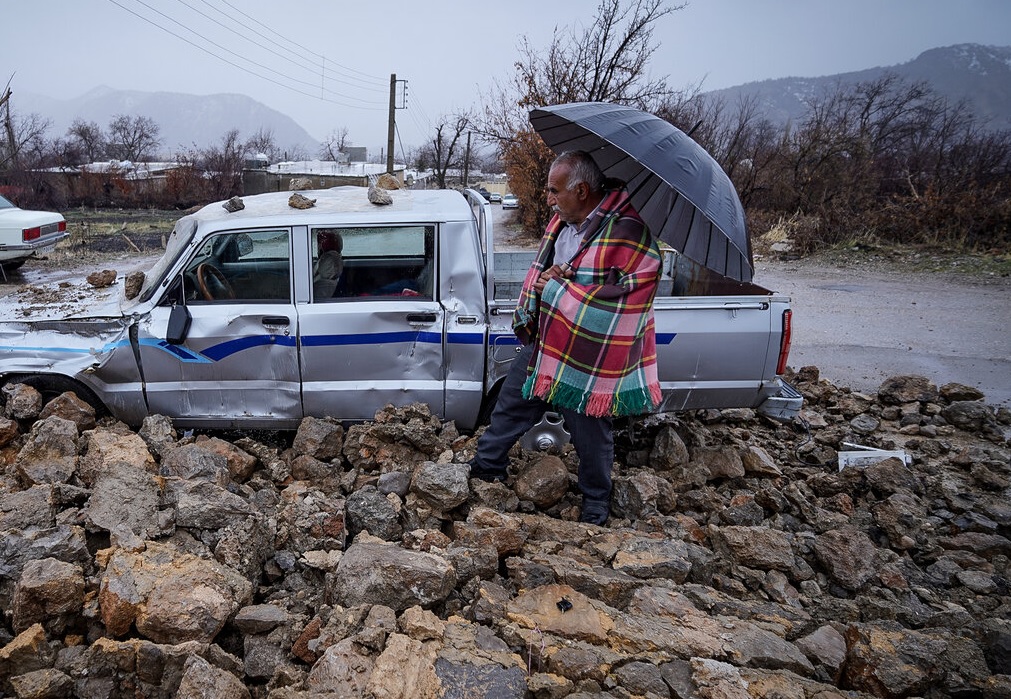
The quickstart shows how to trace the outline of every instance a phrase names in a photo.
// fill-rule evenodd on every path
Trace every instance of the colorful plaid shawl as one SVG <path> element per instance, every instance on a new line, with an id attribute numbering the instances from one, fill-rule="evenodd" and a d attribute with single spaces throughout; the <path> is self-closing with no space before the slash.
<path id="1" fill-rule="evenodd" d="M 573 279 L 548 281 L 539 299 L 533 285 L 542 271 L 551 265 L 555 240 L 563 224 L 555 215 L 549 223 L 534 262 L 526 276 L 513 321 L 514 330 L 523 343 L 537 342 L 523 391 L 525 398 L 538 397 L 552 404 L 592 416 L 615 416 L 641 414 L 657 408 L 661 399 L 656 364 L 655 330 L 652 306 L 660 273 L 661 260 L 658 246 L 623 191 L 609 192 L 592 216 L 572 266 L 576 273 Z"/>

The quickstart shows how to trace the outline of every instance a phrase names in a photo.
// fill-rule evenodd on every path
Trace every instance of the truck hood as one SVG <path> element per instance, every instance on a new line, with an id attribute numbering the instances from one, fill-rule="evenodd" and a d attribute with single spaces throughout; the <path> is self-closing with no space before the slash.
<path id="1" fill-rule="evenodd" d="M 134 301 L 126 301 L 123 292 L 123 280 L 121 276 L 112 285 L 102 288 L 97 288 L 82 280 L 66 281 L 42 284 L 26 284 L 15 288 L 0 298 L 0 322 L 15 322 L 26 323 L 47 321 L 119 318 L 125 315 L 128 307 L 136 305 Z"/>

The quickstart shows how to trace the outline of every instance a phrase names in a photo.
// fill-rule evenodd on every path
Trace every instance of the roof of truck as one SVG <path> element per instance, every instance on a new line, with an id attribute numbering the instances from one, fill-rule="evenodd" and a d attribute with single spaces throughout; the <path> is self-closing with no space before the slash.
<path id="1" fill-rule="evenodd" d="M 296 192 L 276 192 L 242 197 L 243 209 L 229 213 L 224 201 L 208 204 L 190 216 L 198 223 L 236 222 L 242 225 L 254 225 L 253 219 L 262 219 L 263 224 L 279 224 L 283 220 L 290 226 L 293 216 L 308 223 L 318 218 L 334 224 L 333 214 L 340 214 L 344 220 L 365 222 L 381 218 L 383 222 L 420 222 L 470 219 L 473 215 L 465 197 L 455 190 L 381 190 L 390 195 L 393 203 L 384 205 L 373 204 L 368 199 L 368 187 L 342 186 L 333 188 L 301 191 L 296 193 L 315 202 L 311 208 L 301 209 L 290 206 L 288 201 Z"/>

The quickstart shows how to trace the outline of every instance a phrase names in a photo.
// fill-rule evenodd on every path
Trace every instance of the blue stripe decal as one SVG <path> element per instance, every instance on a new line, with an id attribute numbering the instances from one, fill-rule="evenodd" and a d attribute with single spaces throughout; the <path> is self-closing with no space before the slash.
<path id="1" fill-rule="evenodd" d="M 480 345 L 484 343 L 484 335 L 481 333 L 447 333 L 447 343 L 450 344 L 475 345 Z"/>
<path id="2" fill-rule="evenodd" d="M 107 343 L 97 350 L 90 348 L 80 348 L 41 346 L 26 346 L 22 345 L 14 346 L 0 346 L 0 352 L 14 352 L 19 353 L 29 352 L 52 353 L 85 354 L 91 354 L 98 355 L 107 353 L 121 346 L 129 346 L 129 340 L 125 339 L 112 343 Z"/>
<path id="3" fill-rule="evenodd" d="M 204 349 L 202 354 L 213 361 L 218 361 L 233 354 L 256 347 L 268 345 L 275 345 L 295 347 L 297 341 L 293 337 L 281 335 L 260 335 L 239 338 L 221 343 Z"/>
<path id="4" fill-rule="evenodd" d="M 668 345 L 672 343 L 677 334 L 678 333 L 656 333 L 656 345 Z"/>
<path id="5" fill-rule="evenodd" d="M 305 347 L 322 346 L 337 346 L 392 343 L 403 343 L 412 342 L 441 344 L 442 338 L 441 333 L 414 331 L 402 331 L 381 333 L 304 336 L 301 341 Z"/>
<path id="6" fill-rule="evenodd" d="M 211 360 L 201 354 L 181 345 L 176 345 L 169 343 L 164 339 L 152 338 L 146 338 L 139 341 L 139 345 L 151 347 L 158 349 L 172 355 L 177 359 L 183 362 L 190 363 L 211 363 Z"/>

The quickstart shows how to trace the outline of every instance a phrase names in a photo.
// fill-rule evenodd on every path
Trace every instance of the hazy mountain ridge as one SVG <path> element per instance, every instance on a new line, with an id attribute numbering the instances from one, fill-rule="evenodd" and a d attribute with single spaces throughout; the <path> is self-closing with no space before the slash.
<path id="1" fill-rule="evenodd" d="M 95 122 L 104 129 L 116 114 L 150 117 L 160 128 L 161 151 L 167 155 L 194 147 L 201 148 L 219 143 L 228 130 L 238 129 L 241 139 L 247 139 L 262 128 L 272 131 L 275 143 L 283 150 L 298 145 L 314 153 L 319 143 L 290 117 L 244 95 L 225 93 L 209 95 L 194 95 L 171 92 L 147 92 L 132 90 L 116 90 L 103 85 L 73 99 L 59 100 L 26 92 L 15 93 L 13 101 L 18 112 L 39 114 L 52 121 L 51 136 L 63 136 L 76 118 Z"/>
<path id="2" fill-rule="evenodd" d="M 161 151 L 167 155 L 196 146 L 200 148 L 219 143 L 230 129 L 238 129 L 242 139 L 248 138 L 262 128 L 273 132 L 275 144 L 286 150 L 298 145 L 310 153 L 316 153 L 320 142 L 288 116 L 244 95 L 224 93 L 210 95 L 122 90 L 101 86 L 73 99 L 61 100 L 16 90 L 13 101 L 15 109 L 22 114 L 36 113 L 52 121 L 50 136 L 64 136 L 75 118 L 93 121 L 105 129 L 116 114 L 148 116 L 160 126 Z M 1011 128 L 1011 47 L 960 44 L 925 51 L 908 63 L 819 77 L 789 77 L 759 81 L 704 93 L 724 99 L 732 107 L 742 97 L 755 96 L 763 113 L 777 124 L 797 120 L 804 115 L 811 100 L 832 90 L 839 83 L 868 82 L 894 72 L 909 81 L 927 80 L 937 93 L 953 101 L 967 99 L 977 115 L 991 128 Z"/>
<path id="3" fill-rule="evenodd" d="M 811 100 L 832 91 L 839 83 L 869 82 L 892 72 L 910 82 L 926 81 L 940 95 L 954 102 L 965 98 L 976 115 L 991 129 L 1011 128 L 1011 46 L 1002 47 L 973 44 L 960 44 L 925 51 L 908 63 L 819 77 L 790 77 L 753 82 L 705 93 L 723 99 L 730 105 L 736 105 L 740 99 L 753 96 L 757 99 L 760 110 L 775 123 L 795 121 L 804 115 Z"/>

